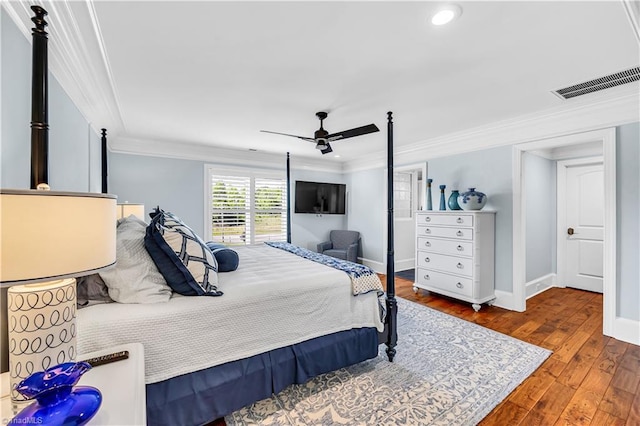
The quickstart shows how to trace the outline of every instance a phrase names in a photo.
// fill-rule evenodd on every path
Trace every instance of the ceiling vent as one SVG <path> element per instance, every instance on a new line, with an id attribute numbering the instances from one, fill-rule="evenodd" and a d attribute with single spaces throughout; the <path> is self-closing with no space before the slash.
<path id="1" fill-rule="evenodd" d="M 553 93 L 562 98 L 567 99 L 598 91 L 601 90 L 640 80 L 640 67 L 636 67 L 623 71 L 574 85 L 554 91 Z"/>

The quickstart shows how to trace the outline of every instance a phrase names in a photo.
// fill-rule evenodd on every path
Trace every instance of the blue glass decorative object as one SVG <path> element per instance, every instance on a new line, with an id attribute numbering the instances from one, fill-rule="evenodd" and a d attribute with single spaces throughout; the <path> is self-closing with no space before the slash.
<path id="1" fill-rule="evenodd" d="M 459 206 L 458 201 L 459 191 L 457 190 L 452 190 L 448 200 L 448 205 L 450 210 L 461 210 L 463 209 Z"/>
<path id="2" fill-rule="evenodd" d="M 44 371 L 34 373 L 19 383 L 16 390 L 27 398 L 36 400 L 17 414 L 10 422 L 10 424 L 43 424 L 77 426 L 85 424 L 95 415 L 101 404 L 102 396 L 98 389 L 87 386 L 80 386 L 74 387 L 84 373 L 92 368 L 87 362 L 69 362 L 54 366 Z"/>
<path id="3" fill-rule="evenodd" d="M 439 210 L 443 211 L 446 210 L 445 193 L 445 191 L 446 185 L 441 185 L 439 186 L 440 190 L 440 203 Z"/>
<path id="4" fill-rule="evenodd" d="M 475 188 L 469 188 L 469 191 L 466 192 L 459 195 L 458 199 L 458 203 L 460 207 L 464 210 L 481 210 L 487 202 L 487 196 L 483 193 L 475 190 Z"/>
<path id="5" fill-rule="evenodd" d="M 427 198 L 427 202 L 426 209 L 429 210 L 433 210 L 432 199 L 431 185 L 433 181 L 433 179 L 427 179 L 427 194 L 426 192 Z"/>

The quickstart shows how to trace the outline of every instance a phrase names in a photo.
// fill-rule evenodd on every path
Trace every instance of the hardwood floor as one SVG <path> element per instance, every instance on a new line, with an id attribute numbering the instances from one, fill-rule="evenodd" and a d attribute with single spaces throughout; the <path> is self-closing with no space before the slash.
<path id="1" fill-rule="evenodd" d="M 589 425 L 596 426 L 640 426 L 640 347 L 602 336 L 602 295 L 568 288 L 553 288 L 528 300 L 526 313 L 519 313 L 485 305 L 477 314 L 469 304 L 420 291 L 417 295 L 412 290 L 412 281 L 396 278 L 396 295 L 446 313 L 551 350 L 553 354 L 482 421 L 479 426 Z M 210 425 L 224 426 L 224 420 L 220 419 Z M 381 276 L 384 285 L 385 277 Z"/>
<path id="2" fill-rule="evenodd" d="M 602 335 L 602 311 L 603 299 L 601 294 L 566 288 L 553 288 L 528 300 L 526 312 L 521 313 L 485 306 L 477 314 L 469 304 L 420 291 L 417 295 L 412 291 L 412 281 L 396 278 L 396 295 L 432 308 L 551 350 L 553 354 L 482 421 L 481 426 L 549 425 L 640 426 L 640 347 L 613 339 Z"/>

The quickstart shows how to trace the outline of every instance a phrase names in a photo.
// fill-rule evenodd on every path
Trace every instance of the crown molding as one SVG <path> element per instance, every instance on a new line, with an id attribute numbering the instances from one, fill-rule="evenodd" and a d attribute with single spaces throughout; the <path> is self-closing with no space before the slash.
<path id="1" fill-rule="evenodd" d="M 533 114 L 526 115 L 438 137 L 407 145 L 397 146 L 394 150 L 394 163 L 398 165 L 479 150 L 528 142 L 622 125 L 640 121 L 640 83 L 633 83 L 607 90 L 605 93 L 587 95 L 584 99 L 569 100 L 556 107 Z M 373 153 L 344 163 L 344 172 L 348 173 L 368 169 L 386 167 L 386 156 L 382 153 Z"/>
<path id="2" fill-rule="evenodd" d="M 632 28 L 637 39 L 640 44 L 640 2 L 637 0 L 622 0 L 623 4 Z"/>
<path id="3" fill-rule="evenodd" d="M 31 21 L 32 13 L 29 6 L 38 4 L 48 11 L 46 30 L 49 34 L 48 51 L 49 69 L 78 109 L 95 131 L 99 133 L 100 128 L 108 128 L 111 134 L 118 134 L 124 132 L 124 125 L 115 93 L 115 87 L 107 60 L 103 41 L 95 15 L 92 1 L 76 2 L 46 0 L 36 1 L 21 1 L 3 2 L 2 6 L 28 40 L 32 43 L 31 29 L 33 25 Z"/>
<path id="4" fill-rule="evenodd" d="M 117 153 L 189 160 L 233 166 L 263 168 L 284 169 L 286 161 L 286 153 L 278 154 L 263 152 L 224 148 L 178 141 L 162 140 L 151 140 L 139 138 L 116 137 L 109 140 L 109 147 L 111 152 Z M 343 163 L 308 158 L 291 156 L 290 163 L 292 169 L 321 171 L 335 173 L 343 173 Z"/>

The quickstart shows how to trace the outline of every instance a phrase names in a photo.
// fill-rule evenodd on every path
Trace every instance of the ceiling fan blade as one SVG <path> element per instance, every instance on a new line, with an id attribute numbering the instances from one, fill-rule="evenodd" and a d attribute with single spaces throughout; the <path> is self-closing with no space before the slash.
<path id="1" fill-rule="evenodd" d="M 326 148 L 321 150 L 321 152 L 323 155 L 329 153 L 333 151 L 330 145 L 327 142 L 326 147 Z"/>
<path id="2" fill-rule="evenodd" d="M 259 132 L 269 133 L 274 134 L 287 136 L 294 137 L 308 141 L 315 142 L 315 139 L 313 138 L 306 137 L 295 135 L 277 132 L 262 130 Z"/>
<path id="3" fill-rule="evenodd" d="M 327 139 L 331 140 L 335 140 L 340 139 L 340 140 L 358 136 L 367 134 L 377 132 L 379 131 L 378 127 L 374 124 L 370 124 L 368 125 L 356 128 L 335 133 L 328 135 Z"/>

